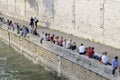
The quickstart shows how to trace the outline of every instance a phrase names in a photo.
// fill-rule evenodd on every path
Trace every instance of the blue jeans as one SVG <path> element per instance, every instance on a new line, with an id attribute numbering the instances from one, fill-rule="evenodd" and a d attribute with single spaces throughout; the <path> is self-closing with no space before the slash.
<path id="1" fill-rule="evenodd" d="M 117 70 L 117 67 L 113 67 L 112 74 L 113 75 L 115 75 L 115 71 Z"/>

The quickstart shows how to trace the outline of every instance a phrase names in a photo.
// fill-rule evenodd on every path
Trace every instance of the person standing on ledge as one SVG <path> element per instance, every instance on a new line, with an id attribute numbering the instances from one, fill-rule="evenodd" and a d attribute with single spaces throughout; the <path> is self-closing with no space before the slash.
<path id="1" fill-rule="evenodd" d="M 34 19 L 35 18 L 31 17 L 30 21 L 31 31 L 32 35 L 33 34 L 34 24 Z"/>
<path id="2" fill-rule="evenodd" d="M 37 29 L 37 24 L 39 21 L 36 17 L 34 18 L 35 22 L 35 26 Z"/>
<path id="3" fill-rule="evenodd" d="M 112 72 L 112 76 L 115 76 L 115 73 L 117 69 L 119 66 L 119 60 L 118 62 L 119 57 L 118 56 L 114 56 L 116 57 L 112 60 L 112 66 L 113 68 Z"/>

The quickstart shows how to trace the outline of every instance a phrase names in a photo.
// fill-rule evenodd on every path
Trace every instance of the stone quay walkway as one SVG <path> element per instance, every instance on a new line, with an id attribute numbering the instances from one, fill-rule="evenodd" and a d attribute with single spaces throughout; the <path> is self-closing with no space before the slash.
<path id="1" fill-rule="evenodd" d="M 38 28 L 37 32 L 40 34 L 42 31 L 46 33 L 50 33 L 51 35 L 54 34 L 56 35 L 54 36 L 63 36 L 65 40 L 66 37 L 67 41 L 71 39 L 72 39 L 74 43 L 75 40 L 77 47 L 79 47 L 82 42 L 86 47 L 87 47 L 91 46 L 95 48 L 95 53 L 102 53 L 103 51 L 107 51 L 108 53 L 109 58 L 110 60 L 114 58 L 114 56 L 116 56 L 120 57 L 120 49 L 118 49 L 108 46 L 100 44 L 87 40 L 74 36 L 73 36 L 69 34 L 68 34 L 58 31 L 47 28 L 46 27 L 38 26 Z M 11 17 L 4 15 L 0 15 L 0 16 L 6 18 L 4 19 L 9 19 L 13 21 L 14 22 L 18 22 L 19 24 L 29 26 L 30 29 L 29 23 L 30 22 L 28 22 L 21 20 Z M 33 39 L 35 39 L 34 37 Z"/>
<path id="2" fill-rule="evenodd" d="M 96 43 L 91 41 L 76 37 L 77 36 L 73 36 L 69 34 L 68 34 L 58 31 L 47 28 L 46 27 L 38 26 L 38 28 L 37 32 L 40 34 L 42 32 L 48 33 L 52 34 L 50 35 L 55 34 L 55 36 L 63 36 L 64 40 L 66 37 L 67 41 L 71 39 L 72 39 L 73 42 L 76 42 L 78 48 L 82 42 L 85 46 L 86 47 L 87 47 L 91 46 L 95 48 L 95 53 L 102 53 L 103 51 L 107 51 L 108 53 L 109 60 L 110 62 L 112 58 L 113 59 L 116 55 L 117 56 L 120 58 L 120 49 L 118 49 L 108 46 L 101 44 Z M 21 20 L 11 17 L 4 15 L 0 15 L 0 16 L 6 18 L 4 19 L 9 19 L 13 21 L 14 22 L 18 22 L 19 24 L 29 26 L 29 22 L 28 22 Z M 31 36 L 33 37 L 29 37 L 32 39 L 38 42 L 39 42 L 38 37 L 34 36 Z M 114 79 L 112 80 L 120 80 L 120 77 L 118 76 Z M 29 36 L 31 35 L 30 33 Z"/>

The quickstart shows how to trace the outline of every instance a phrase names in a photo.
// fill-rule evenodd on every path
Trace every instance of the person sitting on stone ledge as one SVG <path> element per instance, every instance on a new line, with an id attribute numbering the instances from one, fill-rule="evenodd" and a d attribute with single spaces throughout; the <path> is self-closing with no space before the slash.
<path id="1" fill-rule="evenodd" d="M 20 34 L 20 27 L 18 23 L 16 24 L 17 30 L 17 34 Z"/>
<path id="2" fill-rule="evenodd" d="M 94 47 L 91 48 L 90 46 L 87 52 L 88 57 L 90 58 L 94 58 Z"/>
<path id="3" fill-rule="evenodd" d="M 63 37 L 61 37 L 58 41 L 58 45 L 61 46 L 62 46 L 63 41 Z"/>
<path id="4" fill-rule="evenodd" d="M 2 18 L 0 16 L 0 26 L 2 26 Z"/>
<path id="5" fill-rule="evenodd" d="M 79 48 L 79 54 L 85 55 L 86 54 L 85 47 L 83 44 L 82 42 Z"/>
<path id="6" fill-rule="evenodd" d="M 2 17 L 2 23 L 5 24 L 5 19 L 6 18 Z"/>
<path id="7" fill-rule="evenodd" d="M 42 41 L 43 41 L 45 36 L 43 31 L 40 35 L 40 42 L 42 45 Z"/>
<path id="8" fill-rule="evenodd" d="M 29 28 L 27 27 L 25 27 L 24 38 L 26 37 L 29 32 Z"/>
<path id="9" fill-rule="evenodd" d="M 88 53 L 91 48 L 90 46 L 88 47 L 86 47 L 85 50 L 87 57 L 88 55 Z"/>
<path id="10" fill-rule="evenodd" d="M 22 29 L 22 31 L 20 36 L 25 38 L 27 33 L 26 32 L 26 28 L 23 24 Z"/>
<path id="11" fill-rule="evenodd" d="M 12 21 L 13 20 L 9 21 L 8 25 L 8 29 L 6 30 L 11 30 L 11 29 L 13 25 Z"/>
<path id="12" fill-rule="evenodd" d="M 77 49 L 76 44 L 76 42 L 72 42 L 74 43 L 71 45 L 71 50 L 76 50 Z"/>
<path id="13" fill-rule="evenodd" d="M 10 26 L 9 25 L 10 20 L 8 18 L 6 22 L 7 29 L 8 31 Z"/>
<path id="14" fill-rule="evenodd" d="M 50 33 L 48 33 L 48 41 L 50 41 Z"/>
<path id="15" fill-rule="evenodd" d="M 54 43 L 54 36 L 55 38 L 54 33 L 50 38 L 51 43 Z"/>
<path id="16" fill-rule="evenodd" d="M 14 22 L 13 24 L 12 19 L 9 24 L 11 29 L 14 31 Z"/>
<path id="17" fill-rule="evenodd" d="M 108 60 L 107 52 L 104 52 L 101 58 L 102 63 L 106 65 L 111 65 L 111 64 Z"/>
<path id="18" fill-rule="evenodd" d="M 38 33 L 36 28 L 34 28 L 33 31 L 33 35 L 38 36 Z"/>
<path id="19" fill-rule="evenodd" d="M 98 53 L 94 53 L 94 54 L 93 58 L 99 61 L 101 60 L 101 58 L 102 54 Z"/>
<path id="20" fill-rule="evenodd" d="M 3 23 L 4 25 L 5 21 L 4 17 L 0 17 L 0 25 L 1 27 Z"/>
<path id="21" fill-rule="evenodd" d="M 22 31 L 23 30 L 23 26 L 21 24 L 20 26 L 20 31 Z"/>
<path id="22" fill-rule="evenodd" d="M 17 27 L 17 23 L 14 22 L 13 25 L 13 30 L 14 32 Z"/>
<path id="23" fill-rule="evenodd" d="M 48 41 L 48 35 L 49 34 L 45 33 L 45 39 L 43 40 Z"/>
<path id="24" fill-rule="evenodd" d="M 59 37 L 60 36 L 56 36 L 54 40 L 53 39 L 54 44 L 58 45 Z"/>
<path id="25" fill-rule="evenodd" d="M 64 41 L 62 43 L 62 47 L 65 48 L 66 48 L 66 39 L 64 39 Z"/>
<path id="26" fill-rule="evenodd" d="M 103 56 L 105 52 L 102 52 L 102 53 L 99 60 L 100 63 L 104 63 L 102 61 L 102 56 Z"/>
<path id="27" fill-rule="evenodd" d="M 72 42 L 72 38 L 71 40 L 67 41 L 66 46 L 67 49 L 71 49 Z"/>

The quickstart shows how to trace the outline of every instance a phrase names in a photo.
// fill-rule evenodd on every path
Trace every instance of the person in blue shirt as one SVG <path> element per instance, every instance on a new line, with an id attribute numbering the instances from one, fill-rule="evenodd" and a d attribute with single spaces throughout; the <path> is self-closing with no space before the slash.
<path id="1" fill-rule="evenodd" d="M 114 56 L 116 57 L 112 60 L 112 64 L 113 70 L 112 71 L 112 75 L 115 76 L 115 73 L 117 69 L 119 66 L 119 60 L 118 62 L 119 57 L 118 56 Z"/>

